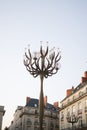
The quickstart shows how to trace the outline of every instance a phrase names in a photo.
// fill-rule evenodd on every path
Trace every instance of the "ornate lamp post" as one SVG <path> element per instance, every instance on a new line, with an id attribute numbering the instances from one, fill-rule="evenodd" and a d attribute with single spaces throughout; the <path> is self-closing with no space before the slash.
<path id="1" fill-rule="evenodd" d="M 39 107 L 39 118 L 40 126 L 40 130 L 42 130 L 43 119 L 44 109 L 43 94 L 43 83 L 44 77 L 47 78 L 49 77 L 47 76 L 52 76 L 52 75 L 57 73 L 59 69 L 59 61 L 61 58 L 61 57 L 59 49 L 56 55 L 54 48 L 50 50 L 49 51 L 48 45 L 45 51 L 43 49 L 41 44 L 40 51 L 38 52 L 34 52 L 33 55 L 31 54 L 30 49 L 27 49 L 27 52 L 25 52 L 24 63 L 24 64 L 26 67 L 26 68 L 34 78 L 38 76 L 40 76 L 40 80 L 41 84 L 40 92 Z"/>
<path id="2" fill-rule="evenodd" d="M 67 116 L 67 121 L 72 124 L 72 130 L 74 130 L 73 126 L 75 122 L 76 123 L 77 123 L 79 118 L 79 117 L 74 114 L 73 114 L 70 116 L 71 115 Z"/>

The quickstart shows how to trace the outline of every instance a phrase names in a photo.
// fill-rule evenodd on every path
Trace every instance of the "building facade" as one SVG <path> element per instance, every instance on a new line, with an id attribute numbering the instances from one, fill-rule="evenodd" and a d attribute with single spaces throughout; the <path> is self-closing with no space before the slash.
<path id="1" fill-rule="evenodd" d="M 39 100 L 37 99 L 35 99 L 28 97 L 26 99 L 26 105 L 24 106 L 18 106 L 18 107 L 14 114 L 14 118 L 12 122 L 11 123 L 11 124 L 8 129 L 11 130 L 39 130 L 39 110 L 38 112 Z M 47 96 L 45 96 L 44 99 L 44 111 L 43 126 L 43 130 L 59 130 L 59 113 L 58 102 L 55 102 L 54 105 L 47 103 Z"/>
<path id="2" fill-rule="evenodd" d="M 68 130 L 72 129 L 73 126 L 73 129 L 87 130 L 87 70 L 85 73 L 84 71 L 84 75 L 81 79 L 81 82 L 76 88 L 72 87 L 72 88 L 67 90 L 66 93 L 66 97 L 59 103 L 61 104 L 60 109 L 60 130 Z"/>
<path id="3" fill-rule="evenodd" d="M 5 112 L 4 107 L 5 106 L 0 106 L 0 130 L 2 130 L 2 126 L 3 116 Z"/>

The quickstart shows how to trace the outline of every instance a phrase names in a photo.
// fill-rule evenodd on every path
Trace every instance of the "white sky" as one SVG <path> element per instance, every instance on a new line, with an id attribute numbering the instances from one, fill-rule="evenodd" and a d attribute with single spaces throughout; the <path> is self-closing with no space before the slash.
<path id="1" fill-rule="evenodd" d="M 66 95 L 66 90 L 74 86 L 76 87 L 80 82 L 84 72 L 87 70 L 87 62 L 86 64 L 87 58 L 87 0 L 0 0 L 0 105 L 4 105 L 6 112 L 4 116 L 3 122 L 3 126 L 9 126 L 12 119 L 13 119 L 13 115 L 18 105 L 25 105 L 26 101 L 26 97 L 29 96 L 32 98 L 39 98 L 40 81 L 39 77 L 35 79 L 28 73 L 23 63 L 23 59 L 24 51 L 28 44 L 30 44 L 32 51 L 39 50 L 40 46 L 40 40 L 46 45 L 46 41 L 49 41 L 49 47 L 50 49 L 55 46 L 56 48 L 60 47 L 62 58 L 60 62 L 61 64 L 61 68 L 57 74 L 52 76 L 47 79 L 44 79 L 44 95 L 48 95 L 48 102 L 53 104 L 53 102 L 58 101 L 60 102 Z"/>

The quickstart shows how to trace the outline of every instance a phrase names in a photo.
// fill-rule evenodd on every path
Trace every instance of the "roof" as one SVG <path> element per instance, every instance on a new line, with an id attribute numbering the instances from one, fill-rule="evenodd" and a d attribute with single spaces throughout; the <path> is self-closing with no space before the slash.
<path id="1" fill-rule="evenodd" d="M 63 101 L 72 95 L 73 94 L 77 92 L 86 85 L 87 85 L 87 81 L 82 83 L 81 83 L 74 89 L 73 93 L 68 96 L 68 97 L 66 96 L 61 102 Z"/>
<path id="2" fill-rule="evenodd" d="M 31 107 L 38 107 L 38 103 L 39 105 L 38 100 L 39 99 L 30 98 L 29 102 L 25 105 Z"/>
<path id="3" fill-rule="evenodd" d="M 29 102 L 25 105 L 27 106 L 32 107 L 38 107 L 39 105 L 39 100 L 38 99 L 30 98 Z M 55 106 L 49 103 L 48 102 L 45 108 L 46 109 L 54 111 L 56 111 L 56 108 L 54 107 Z"/>

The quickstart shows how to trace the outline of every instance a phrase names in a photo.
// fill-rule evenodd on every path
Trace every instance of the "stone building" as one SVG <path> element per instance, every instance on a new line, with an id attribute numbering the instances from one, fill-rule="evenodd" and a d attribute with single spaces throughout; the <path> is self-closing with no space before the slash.
<path id="1" fill-rule="evenodd" d="M 37 99 L 35 99 L 28 97 L 26 99 L 26 105 L 24 106 L 18 106 L 18 107 L 15 112 L 14 114 L 14 118 L 9 127 L 9 130 L 39 130 L 39 116 L 38 112 L 39 114 L 38 108 L 39 104 L 39 100 Z M 47 103 L 47 96 L 45 96 L 44 99 L 44 111 L 43 126 L 43 130 L 59 130 L 59 111 L 58 102 L 55 102 L 52 106 L 52 104 Z"/>
<path id="2" fill-rule="evenodd" d="M 76 88 L 72 87 L 72 88 L 67 90 L 66 93 L 66 97 L 60 102 L 61 106 L 60 111 L 60 130 L 68 130 L 72 129 L 73 126 L 73 129 L 82 130 L 87 130 L 87 70 L 85 73 L 84 71 L 84 75 L 81 79 L 81 82 Z"/>
<path id="3" fill-rule="evenodd" d="M 4 107 L 5 106 L 0 106 L 0 130 L 2 130 L 2 126 L 3 116 L 5 112 Z"/>

